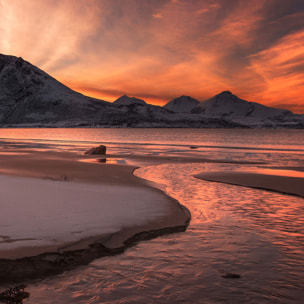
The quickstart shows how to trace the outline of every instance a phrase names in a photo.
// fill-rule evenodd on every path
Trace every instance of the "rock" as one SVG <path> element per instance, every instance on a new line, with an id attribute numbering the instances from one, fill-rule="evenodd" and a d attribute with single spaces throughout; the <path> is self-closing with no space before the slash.
<path id="1" fill-rule="evenodd" d="M 97 147 L 92 147 L 92 148 L 85 152 L 85 154 L 92 155 L 98 155 L 102 154 L 102 155 L 106 154 L 106 147 L 105 145 L 101 145 Z"/>
<path id="2" fill-rule="evenodd" d="M 223 278 L 231 278 L 232 279 L 241 278 L 241 275 L 234 273 L 228 273 L 221 275 Z"/>
<path id="3" fill-rule="evenodd" d="M 11 288 L 5 291 L 0 293 L 0 302 L 3 303 L 16 303 L 14 304 L 23 303 L 23 299 L 29 298 L 29 293 L 24 291 L 24 288 L 27 286 L 23 284 L 22 285 Z"/>

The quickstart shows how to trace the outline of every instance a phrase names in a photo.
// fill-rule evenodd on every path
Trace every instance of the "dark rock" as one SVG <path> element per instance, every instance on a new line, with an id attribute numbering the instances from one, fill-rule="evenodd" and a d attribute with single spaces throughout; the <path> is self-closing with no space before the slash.
<path id="1" fill-rule="evenodd" d="M 11 288 L 7 290 L 0 293 L 0 301 L 1 303 L 14 304 L 24 303 L 23 302 L 24 299 L 29 298 L 29 293 L 24 291 L 26 285 L 22 284 L 13 288 Z"/>
<path id="2" fill-rule="evenodd" d="M 102 155 L 106 154 L 106 147 L 105 145 L 101 145 L 97 147 L 93 147 L 86 152 L 85 153 L 85 154 L 92 155 L 98 155 L 102 154 Z"/>
<path id="3" fill-rule="evenodd" d="M 223 278 L 229 278 L 234 279 L 241 278 L 241 275 L 234 273 L 228 273 L 221 275 Z"/>

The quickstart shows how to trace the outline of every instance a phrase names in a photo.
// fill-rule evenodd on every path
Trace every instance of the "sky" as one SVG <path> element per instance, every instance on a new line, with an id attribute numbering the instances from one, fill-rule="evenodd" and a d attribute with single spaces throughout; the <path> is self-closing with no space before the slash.
<path id="1" fill-rule="evenodd" d="M 143 99 L 148 103 L 162 105 L 175 98 L 184 94 L 203 101 L 222 91 L 228 90 L 243 99 L 274 107 L 285 108 L 297 113 L 304 113 L 304 0 L 110 0 L 0 0 L 0 53 L 21 57 L 35 65 L 69 87 L 86 95 L 112 101 L 125 94 Z"/>

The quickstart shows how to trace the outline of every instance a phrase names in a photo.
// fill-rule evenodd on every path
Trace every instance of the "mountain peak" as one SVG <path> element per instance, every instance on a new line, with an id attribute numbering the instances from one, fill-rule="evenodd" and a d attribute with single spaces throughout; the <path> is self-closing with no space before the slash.
<path id="1" fill-rule="evenodd" d="M 25 65 L 31 65 L 30 63 L 26 61 L 21 57 L 16 57 L 16 56 L 0 54 L 0 71 L 2 71 L 4 67 L 11 65 L 13 65 L 18 69 L 24 66 Z"/>
<path id="2" fill-rule="evenodd" d="M 123 95 L 113 102 L 113 104 L 118 105 L 124 105 L 126 106 L 134 104 L 141 105 L 147 105 L 145 101 L 144 100 L 133 97 L 130 97 L 126 95 Z"/>
<path id="3" fill-rule="evenodd" d="M 210 117 L 222 118 L 244 124 L 258 124 L 262 125 L 267 122 L 280 121 L 289 115 L 292 115 L 292 113 L 288 111 L 279 109 L 271 108 L 257 103 L 251 102 L 241 99 L 229 91 L 224 91 L 217 95 L 216 95 L 209 99 L 200 103 L 197 112 Z"/>
<path id="4" fill-rule="evenodd" d="M 199 101 L 189 96 L 188 96 L 183 95 L 179 97 L 172 100 L 167 103 L 164 107 L 165 108 L 174 112 L 179 113 L 191 113 L 192 109 L 199 105 Z"/>
<path id="5" fill-rule="evenodd" d="M 291 127 L 304 128 L 304 115 L 295 115 L 289 111 L 271 108 L 255 103 L 240 99 L 229 91 L 224 91 L 204 102 L 200 103 L 192 97 L 183 95 L 168 102 L 164 107 L 148 105 L 144 100 L 124 95 L 117 99 L 113 104 L 85 96 L 70 89 L 37 67 L 19 57 L 0 54 L 0 126 L 38 127 L 36 126 L 53 127 L 105 126 L 134 127 L 239 127 L 245 126 L 254 127 Z"/>
<path id="6" fill-rule="evenodd" d="M 212 97 L 211 98 L 200 103 L 199 107 L 204 110 L 202 111 L 205 113 L 212 113 L 215 111 L 220 111 L 225 115 L 232 112 L 237 111 L 241 108 L 250 106 L 249 102 L 241 99 L 229 91 L 224 91 Z"/>
<path id="7" fill-rule="evenodd" d="M 96 115 L 96 110 L 92 111 L 90 105 L 94 102 L 92 98 L 87 97 L 70 89 L 37 67 L 19 57 L 0 54 L 0 124 L 28 123 L 31 124 L 47 124 L 56 121 L 78 120 L 82 113 L 90 113 L 91 116 Z M 103 101 L 100 101 L 100 108 L 107 103 Z"/>
<path id="8" fill-rule="evenodd" d="M 224 91 L 218 94 L 219 95 L 227 95 L 225 96 L 230 95 L 234 95 L 229 91 Z"/>

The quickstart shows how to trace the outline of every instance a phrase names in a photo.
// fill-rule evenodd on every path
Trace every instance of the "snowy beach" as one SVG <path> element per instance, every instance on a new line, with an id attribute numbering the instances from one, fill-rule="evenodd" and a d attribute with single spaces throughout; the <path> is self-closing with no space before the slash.
<path id="1" fill-rule="evenodd" d="M 19 149 L 17 154 L 14 149 L 6 149 L 1 151 L 0 158 L 1 211 L 0 216 L 0 262 L 14 265 L 15 258 L 21 260 L 42 255 L 45 260 L 45 254 L 51 255 L 55 253 L 59 255 L 80 250 L 90 250 L 90 247 L 98 245 L 103 246 L 112 254 L 117 249 L 122 250 L 126 247 L 125 242 L 139 234 L 145 232 L 144 238 L 149 238 L 149 231 L 153 231 L 153 235 L 160 235 L 166 232 L 185 230 L 190 220 L 190 213 L 176 201 L 160 191 L 149 186 L 142 180 L 133 175 L 134 166 L 101 164 L 96 161 L 96 157 L 75 153 L 42 151 L 27 148 Z M 1 282 L 14 280 L 14 271 L 7 273 L 2 269 L 0 277 Z M 19 269 L 16 275 L 16 279 L 31 277 L 35 277 L 35 270 L 29 271 L 24 271 L 24 277 Z M 37 271 L 37 276 L 45 275 L 46 271 Z M 54 265 L 56 269 L 59 273 L 58 265 Z M 85 259 L 78 264 L 86 263 Z"/>
<path id="2" fill-rule="evenodd" d="M 15 208 L 9 213 L 11 204 L 0 196 L 8 216 L 0 218 L 7 224 L 1 227 L 2 254 L 9 256 L 9 251 L 18 256 L 38 254 L 27 258 L 0 259 L 3 289 L 11 286 L 7 274 L 29 284 L 27 290 L 30 294 L 30 303 L 122 303 L 219 303 L 302 303 L 304 298 L 303 289 L 303 219 L 304 205 L 302 194 L 304 153 L 303 130 L 197 130 L 167 129 L 163 130 L 113 129 L 63 129 L 27 130 L 14 130 L 14 139 L 10 130 L 2 130 L 0 158 L 0 178 L 2 194 L 22 205 L 21 214 Z M 101 143 L 107 145 L 107 156 L 84 155 L 86 150 Z M 33 269 L 45 279 L 35 281 L 29 269 Z M 56 224 L 50 222 L 49 212 L 56 220 Z M 13 225 L 18 221 L 27 228 L 18 230 L 21 225 Z M 183 205 L 191 212 L 191 220 L 188 227 L 189 214 Z M 238 279 L 229 279 L 229 274 L 235 274 Z M 62 274 L 62 265 L 68 265 Z M 31 208 L 24 208 L 26 201 Z M 43 205 L 49 208 L 36 208 Z"/>
<path id="3" fill-rule="evenodd" d="M 175 218 L 171 221 L 172 201 L 159 192 L 139 187 L 104 185 L 95 185 L 80 183 L 45 180 L 5 176 L 0 176 L 1 192 L 2 198 L 0 219 L 1 225 L 1 245 L 0 258 L 12 259 L 27 256 L 32 256 L 51 251 L 59 252 L 85 248 L 88 245 L 99 242 L 108 247 L 108 239 L 119 232 L 123 233 L 123 229 L 145 230 L 149 227 L 158 228 L 167 224 L 175 226 L 182 225 L 183 214 L 174 214 L 180 217 L 180 222 Z M 120 247 L 124 244 L 120 241 L 116 243 L 112 240 L 110 246 Z"/>

